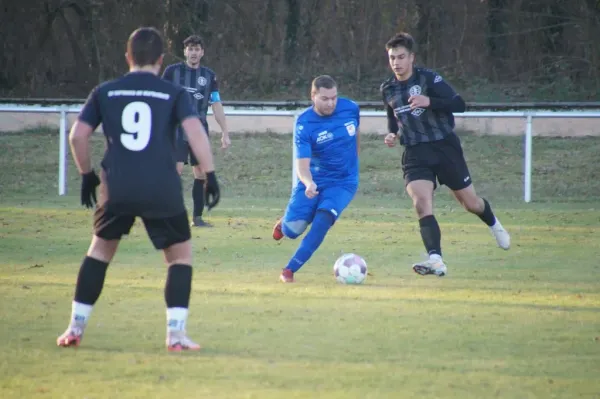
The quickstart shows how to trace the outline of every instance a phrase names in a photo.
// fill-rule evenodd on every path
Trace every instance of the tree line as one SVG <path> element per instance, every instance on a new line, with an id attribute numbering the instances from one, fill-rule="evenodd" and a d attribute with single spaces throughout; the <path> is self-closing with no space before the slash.
<path id="1" fill-rule="evenodd" d="M 203 62 L 218 73 L 224 98 L 234 100 L 305 99 L 311 78 L 325 72 L 337 78 L 344 93 L 360 100 L 377 100 L 379 83 L 389 74 L 384 44 L 396 31 L 409 31 L 418 42 L 418 63 L 440 71 L 473 101 L 496 101 L 533 99 L 556 100 L 596 100 L 600 89 L 600 0 L 457 0 L 446 2 L 431 0 L 270 0 L 70 0 L 1 0 L 0 97 L 81 97 L 101 81 L 118 76 L 126 71 L 124 56 L 126 39 L 131 31 L 140 26 L 154 26 L 163 31 L 167 46 L 166 63 L 182 60 L 182 40 L 190 34 L 200 34 L 206 41 L 206 54 Z"/>

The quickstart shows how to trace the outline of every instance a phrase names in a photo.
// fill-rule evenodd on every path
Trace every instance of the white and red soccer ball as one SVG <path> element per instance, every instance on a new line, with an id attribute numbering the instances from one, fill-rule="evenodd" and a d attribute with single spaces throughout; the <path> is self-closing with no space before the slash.
<path id="1" fill-rule="evenodd" d="M 342 284 L 362 284 L 365 280 L 367 276 L 367 265 L 365 261 L 361 256 L 351 253 L 347 253 L 339 257 L 336 261 L 333 268 L 335 279 Z"/>

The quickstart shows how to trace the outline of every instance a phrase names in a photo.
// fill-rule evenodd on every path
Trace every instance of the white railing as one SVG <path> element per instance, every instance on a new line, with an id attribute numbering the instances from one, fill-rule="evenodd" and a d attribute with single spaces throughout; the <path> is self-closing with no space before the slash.
<path id="1" fill-rule="evenodd" d="M 524 166 L 523 170 L 524 180 L 523 195 L 525 203 L 531 202 L 532 162 L 532 123 L 534 118 L 600 118 L 600 112 L 590 111 L 562 111 L 557 112 L 547 111 L 486 111 L 482 112 L 468 112 L 456 114 L 455 118 L 525 118 Z M 67 114 L 79 113 L 82 106 L 57 106 L 53 107 L 39 106 L 7 105 L 0 105 L 0 112 L 37 113 L 60 113 L 59 133 L 59 150 L 58 160 L 59 164 L 58 177 L 58 195 L 65 195 L 67 188 L 67 156 L 68 152 L 67 131 Z M 255 110 L 230 110 L 225 113 L 232 116 L 274 116 L 294 118 L 294 122 L 301 111 Z M 361 117 L 386 117 L 385 111 L 361 111 Z M 292 185 L 298 182 L 294 162 L 292 168 Z M 294 129 L 290 127 L 290 132 Z"/>

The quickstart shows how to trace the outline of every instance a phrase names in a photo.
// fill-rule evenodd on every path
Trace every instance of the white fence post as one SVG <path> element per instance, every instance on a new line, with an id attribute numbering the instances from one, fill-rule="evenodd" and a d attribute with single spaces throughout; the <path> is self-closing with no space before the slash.
<path id="1" fill-rule="evenodd" d="M 531 202 L 531 193 L 532 171 L 532 129 L 533 117 L 530 112 L 526 116 L 525 143 L 524 166 L 524 201 L 527 203 Z"/>
<path id="2" fill-rule="evenodd" d="M 58 188 L 59 195 L 62 196 L 66 194 L 67 188 L 67 144 L 67 110 L 65 107 L 61 107 L 60 112 L 59 142 L 59 157 L 58 161 L 59 165 Z"/>
<path id="3" fill-rule="evenodd" d="M 299 111 L 298 111 L 294 113 L 294 124 L 292 130 L 292 190 L 295 188 L 298 183 L 297 169 L 296 164 L 296 146 L 294 140 L 295 131 L 297 120 L 301 112 Z"/>

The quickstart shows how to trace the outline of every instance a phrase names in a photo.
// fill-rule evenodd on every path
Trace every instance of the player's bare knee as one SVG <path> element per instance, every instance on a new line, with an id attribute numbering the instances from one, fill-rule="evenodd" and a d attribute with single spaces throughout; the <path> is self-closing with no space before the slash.
<path id="1" fill-rule="evenodd" d="M 120 240 L 107 240 L 100 237 L 94 235 L 91 243 L 89 248 L 87 252 L 87 256 L 98 260 L 103 262 L 110 263 L 116 252 L 119 244 Z"/>
<path id="2" fill-rule="evenodd" d="M 433 212 L 433 204 L 431 199 L 427 197 L 421 196 L 413 196 L 413 206 L 419 218 L 431 215 Z"/>
<path id="3" fill-rule="evenodd" d="M 192 252 L 191 239 L 183 242 L 174 244 L 163 250 L 165 260 L 168 266 L 175 264 L 192 264 Z"/>
<path id="4" fill-rule="evenodd" d="M 308 222 L 303 220 L 298 220 L 294 221 L 284 221 L 282 224 L 282 231 L 286 237 L 291 238 L 289 239 L 294 239 L 302 235 L 308 226 Z"/>
<path id="5" fill-rule="evenodd" d="M 454 192 L 454 195 L 457 200 L 463 207 L 466 211 L 476 214 L 481 214 L 484 210 L 484 203 L 482 199 L 477 196 L 472 186 Z"/>
<path id="6" fill-rule="evenodd" d="M 433 197 L 434 183 L 428 180 L 416 180 L 411 182 L 407 186 L 407 191 L 413 202 L 413 206 L 417 214 L 420 218 L 433 214 Z"/>

